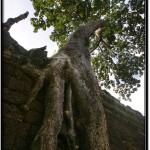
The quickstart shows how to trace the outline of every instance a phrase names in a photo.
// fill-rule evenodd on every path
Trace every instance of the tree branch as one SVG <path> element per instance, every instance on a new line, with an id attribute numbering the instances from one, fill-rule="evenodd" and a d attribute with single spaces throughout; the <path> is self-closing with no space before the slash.
<path id="1" fill-rule="evenodd" d="M 26 12 L 25 13 L 20 15 L 17 17 L 13 18 L 9 18 L 7 21 L 7 23 L 6 21 L 3 25 L 3 30 L 5 31 L 9 31 L 12 25 L 19 22 L 20 21 L 26 18 L 27 18 L 27 17 L 29 13 L 28 11 Z"/>

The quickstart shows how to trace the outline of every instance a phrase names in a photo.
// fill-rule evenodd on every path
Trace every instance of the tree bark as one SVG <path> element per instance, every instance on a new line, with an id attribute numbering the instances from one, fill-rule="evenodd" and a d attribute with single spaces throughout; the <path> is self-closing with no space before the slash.
<path id="1" fill-rule="evenodd" d="M 56 55 L 52 57 L 50 62 L 46 68 L 46 69 L 41 70 L 41 74 L 29 96 L 28 103 L 27 101 L 26 108 L 30 107 L 30 103 L 34 100 L 37 95 L 38 91 L 46 85 L 45 106 L 45 116 L 41 127 L 33 141 L 31 147 L 32 150 L 74 150 L 78 149 L 83 150 L 109 150 L 109 143 L 107 131 L 107 124 L 101 98 L 99 88 L 98 81 L 96 77 L 93 72 L 92 67 L 90 63 L 90 54 L 88 48 L 88 41 L 91 35 L 99 28 L 103 27 L 103 20 L 99 20 L 88 24 L 84 26 L 80 26 L 71 36 L 66 44 L 60 49 Z"/>

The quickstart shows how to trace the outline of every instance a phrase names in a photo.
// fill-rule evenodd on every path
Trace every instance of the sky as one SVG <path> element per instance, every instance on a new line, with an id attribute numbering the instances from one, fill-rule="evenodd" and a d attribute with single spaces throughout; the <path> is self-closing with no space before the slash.
<path id="1" fill-rule="evenodd" d="M 34 17 L 34 10 L 32 4 L 30 0 L 3 0 L 3 7 L 2 5 L 3 11 L 3 22 L 6 22 L 8 18 L 13 18 L 18 16 L 28 11 L 29 13 L 28 17 L 24 20 L 20 21 L 20 22 L 13 25 L 10 29 L 10 35 L 22 46 L 26 49 L 29 50 L 35 48 L 44 47 L 42 46 L 47 46 L 48 56 L 49 57 L 53 55 L 58 49 L 57 44 L 54 42 L 50 41 L 49 36 L 51 33 L 53 29 L 52 27 L 46 30 L 47 31 L 40 30 L 36 33 L 33 32 L 33 28 L 30 22 L 30 18 Z M 146 112 L 145 103 L 144 76 L 142 76 L 141 79 L 141 86 L 135 94 L 134 92 L 131 96 L 131 102 L 122 100 L 121 101 L 124 105 L 128 105 L 129 106 L 133 109 L 138 111 L 142 113 L 142 115 L 145 115 Z M 114 90 L 108 90 L 108 92 L 112 95 L 117 98 L 120 97 L 115 93 L 112 91 Z"/>

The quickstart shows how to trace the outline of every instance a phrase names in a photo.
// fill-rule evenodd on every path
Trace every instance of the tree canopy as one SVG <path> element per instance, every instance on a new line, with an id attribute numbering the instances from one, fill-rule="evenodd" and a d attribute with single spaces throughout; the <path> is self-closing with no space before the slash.
<path id="1" fill-rule="evenodd" d="M 145 11 L 145 0 L 121 0 L 123 1 L 115 0 L 74 0 L 31 0 L 35 11 L 35 17 L 31 18 L 31 22 L 34 27 L 34 31 L 36 32 L 40 29 L 46 30 L 46 28 L 53 27 L 54 29 L 50 37 L 51 40 L 57 42 L 60 48 L 65 42 L 70 35 L 77 27 L 98 19 L 103 19 L 105 23 L 102 32 L 102 39 L 101 41 L 94 36 L 91 37 L 89 45 L 89 49 L 91 50 L 91 58 L 93 67 L 96 74 L 99 80 L 100 85 L 108 89 L 113 88 L 115 92 L 119 94 L 122 98 L 126 100 L 130 100 L 130 95 L 136 91 L 140 85 L 140 78 L 143 74 L 145 63 L 144 59 L 145 43 L 145 19 L 144 15 Z"/>

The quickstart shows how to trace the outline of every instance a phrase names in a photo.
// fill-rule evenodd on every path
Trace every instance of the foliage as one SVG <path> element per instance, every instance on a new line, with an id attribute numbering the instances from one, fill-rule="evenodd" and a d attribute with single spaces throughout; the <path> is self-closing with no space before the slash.
<path id="1" fill-rule="evenodd" d="M 144 68 L 145 62 L 144 63 L 145 37 L 145 21 L 144 17 L 145 7 L 145 1 L 141 0 L 121 0 L 123 1 L 115 0 L 107 1 L 99 0 L 35 0 L 31 0 L 33 4 L 35 11 L 35 18 L 31 18 L 31 22 L 34 27 L 34 31 L 37 32 L 39 28 L 44 30 L 52 25 L 54 28 L 54 30 L 50 36 L 50 39 L 57 42 L 57 44 L 61 47 L 65 42 L 71 33 L 79 26 L 87 23 L 101 18 L 105 20 L 105 24 L 102 36 L 106 44 L 104 42 L 100 42 L 95 51 L 91 53 L 93 67 L 99 80 L 101 85 L 108 89 L 112 87 L 116 93 L 119 93 L 122 98 L 126 100 L 130 98 L 131 93 L 134 93 L 140 85 L 140 76 L 143 75 Z M 93 48 L 97 39 L 93 36 L 90 40 L 90 48 Z"/>

